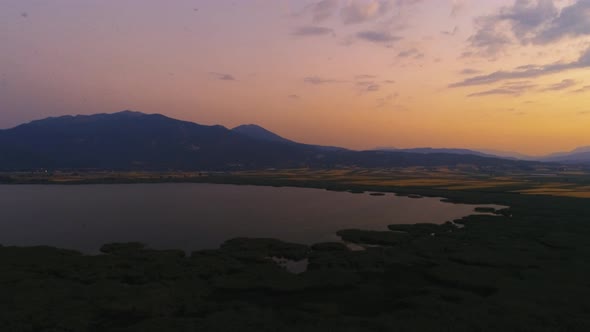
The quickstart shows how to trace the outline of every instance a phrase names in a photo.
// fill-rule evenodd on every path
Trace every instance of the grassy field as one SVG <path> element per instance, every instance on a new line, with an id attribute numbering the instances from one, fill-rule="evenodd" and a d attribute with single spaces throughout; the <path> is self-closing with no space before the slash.
<path id="1" fill-rule="evenodd" d="M 309 187 L 348 191 L 395 192 L 399 194 L 444 197 L 452 202 L 491 203 L 510 207 L 490 215 L 476 215 L 442 225 L 392 225 L 388 231 L 340 230 L 339 236 L 365 249 L 352 251 L 340 243 L 325 243 L 308 246 L 267 239 L 233 239 L 216 250 L 197 251 L 188 255 L 181 251 L 154 251 L 136 243 L 104 245 L 102 255 L 88 256 L 76 252 L 45 247 L 30 248 L 0 247 L 0 327 L 5 331 L 590 331 L 590 198 L 590 174 L 582 169 L 552 171 L 541 169 L 522 173 L 500 174 L 464 169 L 433 169 L 413 168 L 382 170 L 347 169 L 335 170 L 270 170 L 262 172 L 218 173 L 108 173 L 2 174 L 3 183 L 48 183 L 57 184 L 166 182 L 200 182 Z M 308 269 L 300 274 L 292 274 L 276 264 L 271 257 L 308 261 Z"/>
<path id="2" fill-rule="evenodd" d="M 160 182 L 262 182 L 286 182 L 295 184 L 316 183 L 327 183 L 331 185 L 401 188 L 424 188 L 460 191 L 512 192 L 535 195 L 545 195 L 590 198 L 590 169 L 581 167 L 571 167 L 567 168 L 557 167 L 549 168 L 545 167 L 524 171 L 510 171 L 484 170 L 471 167 L 453 168 L 446 167 L 432 168 L 412 167 L 413 168 L 377 169 L 359 169 L 355 168 L 327 170 L 299 169 L 210 173 L 212 172 L 53 172 L 49 173 L 41 172 L 0 173 L 0 183 L 27 184 L 70 184 Z"/>

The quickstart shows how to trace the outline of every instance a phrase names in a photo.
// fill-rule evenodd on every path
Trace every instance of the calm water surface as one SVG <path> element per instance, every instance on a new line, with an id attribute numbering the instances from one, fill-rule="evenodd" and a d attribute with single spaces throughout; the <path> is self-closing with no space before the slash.
<path id="1" fill-rule="evenodd" d="M 285 188 L 207 184 L 125 184 L 121 185 L 92 185 L 70 186 L 44 185 L 0 185 L 0 244 L 21 246 L 48 245 L 95 253 L 103 243 L 137 241 L 147 243 L 151 248 L 195 250 L 218 247 L 223 241 L 235 237 L 269 237 L 306 244 L 339 240 L 334 232 L 347 228 L 386 230 L 387 225 L 399 223 L 441 223 L 475 213 L 473 205 L 443 203 L 437 198 L 414 199 L 390 194 L 378 196 L 302 188 Z"/>

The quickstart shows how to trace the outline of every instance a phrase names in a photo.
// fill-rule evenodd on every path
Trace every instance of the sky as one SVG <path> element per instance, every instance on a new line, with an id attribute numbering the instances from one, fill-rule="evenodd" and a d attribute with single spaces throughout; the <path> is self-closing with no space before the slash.
<path id="1" fill-rule="evenodd" d="M 149 0 L 0 0 L 0 128 L 9 128 L 35 119 L 72 114 L 111 113 L 129 109 L 146 113 L 156 113 L 208 125 L 219 124 L 231 128 L 237 125 L 255 123 L 295 141 L 360 149 L 379 147 L 447 147 L 514 151 L 536 155 L 590 145 L 590 0 L 179 0 L 171 1 Z"/>

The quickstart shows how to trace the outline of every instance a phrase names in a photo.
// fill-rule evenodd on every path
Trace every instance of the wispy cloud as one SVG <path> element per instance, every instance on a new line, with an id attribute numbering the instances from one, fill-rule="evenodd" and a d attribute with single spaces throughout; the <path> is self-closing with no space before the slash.
<path id="1" fill-rule="evenodd" d="M 375 21 L 379 19 L 387 17 L 391 12 L 400 13 L 407 7 L 423 2 L 423 0 L 323 0 L 321 1 L 316 1 L 309 5 L 297 16 L 306 15 L 311 15 L 313 23 L 320 23 L 338 14 L 342 22 L 346 25 L 362 24 Z"/>
<path id="2" fill-rule="evenodd" d="M 573 79 L 565 79 L 561 81 L 561 82 L 550 85 L 542 89 L 541 91 L 559 91 L 567 89 L 572 87 L 578 84 L 578 81 L 577 81 Z"/>
<path id="3" fill-rule="evenodd" d="M 324 0 L 313 4 L 309 8 L 312 14 L 314 22 L 320 22 L 332 17 L 339 7 L 340 1 L 338 0 Z"/>
<path id="4" fill-rule="evenodd" d="M 219 80 L 228 81 L 235 81 L 236 79 L 233 75 L 224 73 L 214 72 L 209 72 L 210 75 L 215 78 Z"/>
<path id="5" fill-rule="evenodd" d="M 398 53 L 397 57 L 400 58 L 410 58 L 419 59 L 424 57 L 424 53 L 420 52 L 418 49 L 414 48 L 406 50 L 405 50 Z"/>
<path id="6" fill-rule="evenodd" d="M 292 35 L 300 37 L 320 36 L 329 35 L 333 35 L 335 34 L 333 29 L 324 27 L 316 26 L 303 26 L 295 29 L 292 33 Z"/>
<path id="7" fill-rule="evenodd" d="M 563 63 L 555 63 L 538 66 L 534 65 L 528 66 L 522 66 L 510 71 L 497 71 L 490 74 L 471 77 L 459 82 L 454 83 L 449 85 L 449 87 L 459 87 L 479 85 L 490 84 L 505 80 L 522 79 L 528 79 L 561 72 L 569 70 L 590 67 L 590 48 L 588 48 L 576 61 Z"/>
<path id="8" fill-rule="evenodd" d="M 346 81 L 322 78 L 317 76 L 310 76 L 304 78 L 304 82 L 310 84 L 315 85 L 319 85 L 335 83 L 342 83 Z"/>
<path id="9" fill-rule="evenodd" d="M 363 74 L 359 74 L 361 75 L 356 75 L 355 78 L 357 80 L 359 80 L 374 79 L 378 77 L 375 75 Z"/>
<path id="10" fill-rule="evenodd" d="M 441 31 L 441 34 L 448 36 L 452 36 L 456 35 L 459 30 L 458 26 L 456 26 L 452 29 L 454 30 L 447 31 L 449 30 L 445 30 Z"/>
<path id="11" fill-rule="evenodd" d="M 392 35 L 390 32 L 375 31 L 371 30 L 357 32 L 356 37 L 359 39 L 375 43 L 389 44 L 393 43 L 402 39 L 401 37 Z"/>
<path id="12" fill-rule="evenodd" d="M 468 97 L 478 97 L 494 95 L 498 95 L 519 96 L 526 92 L 527 92 L 535 88 L 537 85 L 527 81 L 517 82 L 509 82 L 505 84 L 500 87 L 496 88 L 475 93 L 469 94 Z"/>
<path id="13" fill-rule="evenodd" d="M 395 84 L 395 80 L 379 80 L 377 75 L 362 74 L 360 75 L 356 75 L 354 85 L 362 90 L 371 91 L 379 91 L 382 85 Z"/>
<path id="14" fill-rule="evenodd" d="M 298 100 L 302 98 L 299 95 L 295 94 L 290 94 L 292 95 L 288 95 L 288 98 L 294 100 Z"/>
<path id="15" fill-rule="evenodd" d="M 481 70 L 479 70 L 471 68 L 466 68 L 458 72 L 462 75 L 475 75 L 481 73 Z"/>
<path id="16" fill-rule="evenodd" d="M 375 91 L 379 91 L 380 89 L 380 85 L 378 84 L 372 84 L 368 86 L 367 87 L 367 91 L 373 92 Z"/>
<path id="17" fill-rule="evenodd" d="M 357 24 L 367 22 L 379 17 L 385 14 L 392 9 L 393 1 L 379 0 L 364 1 L 360 0 L 351 0 L 342 8 L 340 13 L 344 24 Z"/>
<path id="18" fill-rule="evenodd" d="M 586 85 L 582 87 L 573 91 L 575 93 L 581 93 L 590 92 L 590 85 Z"/>
<path id="19" fill-rule="evenodd" d="M 373 81 L 360 81 L 355 83 L 356 87 L 360 89 L 363 92 L 372 92 L 379 91 L 381 86 Z"/>
<path id="20" fill-rule="evenodd" d="M 478 17 L 475 21 L 476 26 L 478 27 L 475 33 L 469 37 L 468 41 L 471 47 L 480 50 L 477 52 L 464 52 L 462 57 L 468 57 L 476 54 L 488 56 L 495 56 L 507 46 L 511 44 L 510 36 L 504 31 L 496 27 L 496 20 L 492 17 L 486 17 Z"/>

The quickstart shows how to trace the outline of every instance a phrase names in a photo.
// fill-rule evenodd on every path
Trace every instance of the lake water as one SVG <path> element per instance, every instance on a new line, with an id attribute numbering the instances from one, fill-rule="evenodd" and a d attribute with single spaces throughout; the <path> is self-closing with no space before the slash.
<path id="1" fill-rule="evenodd" d="M 443 203 L 437 198 L 407 198 L 389 194 L 378 196 L 302 188 L 247 186 L 208 184 L 124 184 L 120 185 L 90 185 L 72 186 L 44 185 L 0 185 L 0 244 L 21 246 L 46 245 L 79 250 L 88 253 L 96 253 L 103 243 L 139 241 L 158 249 L 178 249 L 191 250 L 216 248 L 225 240 L 235 237 L 268 237 L 306 244 L 340 240 L 334 232 L 348 228 L 386 230 L 388 224 L 421 223 L 425 222 L 440 223 L 473 214 L 475 205 Z"/>

